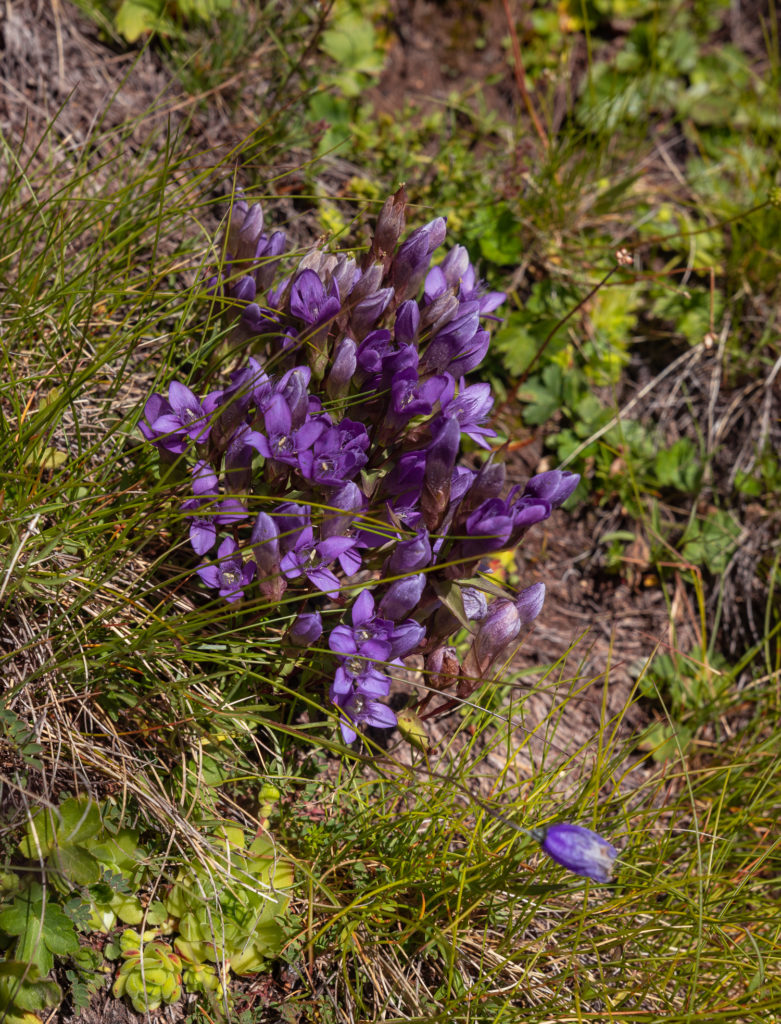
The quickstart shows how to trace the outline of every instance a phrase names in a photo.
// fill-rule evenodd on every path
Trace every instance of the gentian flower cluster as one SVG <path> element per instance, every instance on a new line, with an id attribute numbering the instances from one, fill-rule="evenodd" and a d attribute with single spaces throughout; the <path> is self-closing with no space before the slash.
<path id="1" fill-rule="evenodd" d="M 242 601 L 270 609 L 284 599 L 300 610 L 283 638 L 292 650 L 328 652 L 331 666 L 329 696 L 346 742 L 356 739 L 358 725 L 393 728 L 397 716 L 387 704 L 393 672 L 412 654 L 423 655 L 431 689 L 457 684 L 458 697 L 470 693 L 543 606 L 544 584 L 499 598 L 475 576 L 486 556 L 517 545 L 529 528 L 545 519 L 573 493 L 579 476 L 553 469 L 505 492 L 505 469 L 490 447 L 495 434 L 488 421 L 494 401 L 489 384 L 468 379 L 487 355 L 490 321 L 505 295 L 484 289 L 462 245 L 434 261 L 446 238 L 445 218 L 435 218 L 403 239 L 406 197 L 402 188 L 382 208 L 371 247 L 361 258 L 314 249 L 280 278 L 285 241 L 283 232 L 265 233 L 262 209 L 240 198 L 232 204 L 224 243 L 225 261 L 207 286 L 232 324 L 231 343 L 250 354 L 225 387 L 198 397 L 184 382 L 172 381 L 167 396 L 151 394 L 139 428 L 167 459 L 181 458 L 190 471 L 191 488 L 181 507 L 194 553 L 205 560 L 196 572 L 205 586 L 237 608 Z M 448 642 L 466 623 L 474 636 L 462 664 Z M 463 441 L 487 453 L 478 470 L 461 463 Z"/>

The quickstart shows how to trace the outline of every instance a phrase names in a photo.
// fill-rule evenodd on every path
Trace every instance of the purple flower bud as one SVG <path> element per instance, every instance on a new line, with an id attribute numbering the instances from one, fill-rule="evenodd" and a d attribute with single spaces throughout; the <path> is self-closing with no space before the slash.
<path id="1" fill-rule="evenodd" d="M 414 651 L 421 643 L 425 636 L 425 628 L 409 618 L 395 627 L 389 638 L 391 646 L 390 658 L 402 658 Z"/>
<path id="2" fill-rule="evenodd" d="M 398 543 L 387 561 L 383 571 L 385 575 L 394 576 L 409 573 L 422 568 L 431 562 L 432 552 L 428 532 L 424 527 L 413 538 Z"/>
<path id="3" fill-rule="evenodd" d="M 276 520 L 265 512 L 259 511 L 252 529 L 251 540 L 256 561 L 261 577 L 278 572 L 280 555 L 279 542 L 279 531 Z"/>
<path id="4" fill-rule="evenodd" d="M 488 605 L 486 597 L 484 593 L 472 587 L 461 587 L 461 595 L 464 611 L 468 619 L 474 621 L 480 621 L 484 619 L 488 612 Z"/>
<path id="5" fill-rule="evenodd" d="M 543 828 L 530 829 L 531 834 L 541 845 L 544 852 L 556 862 L 573 873 L 601 883 L 608 883 L 611 879 L 614 861 L 619 851 L 610 843 L 595 832 L 582 826 L 563 823 Z"/>
<path id="6" fill-rule="evenodd" d="M 549 502 L 552 508 L 558 508 L 569 498 L 576 488 L 580 480 L 580 475 L 568 471 L 552 470 L 534 476 L 527 482 L 524 492 L 524 496 L 539 498 Z"/>
<path id="7" fill-rule="evenodd" d="M 521 628 L 521 618 L 514 601 L 499 599 L 494 601 L 482 622 L 473 646 L 474 654 L 479 672 L 484 673 L 494 659 L 502 653 L 517 637 Z"/>
<path id="8" fill-rule="evenodd" d="M 460 282 L 470 265 L 468 252 L 464 246 L 456 245 L 447 254 L 440 265 L 449 287 L 453 287 Z"/>
<path id="9" fill-rule="evenodd" d="M 356 353 L 356 342 L 348 337 L 342 340 L 336 348 L 331 369 L 325 384 L 327 395 L 334 400 L 345 395 L 355 374 L 357 364 Z"/>
<path id="10" fill-rule="evenodd" d="M 455 377 L 461 377 L 477 368 L 484 359 L 489 347 L 490 336 L 486 330 L 479 330 L 473 337 L 462 353 L 451 361 L 447 369 Z"/>
<path id="11" fill-rule="evenodd" d="M 220 596 L 232 603 L 238 601 L 244 596 L 243 592 L 255 576 L 256 568 L 254 561 L 245 562 L 233 539 L 227 537 L 218 547 L 218 559 L 216 564 L 201 565 L 196 571 L 203 581 L 208 587 L 218 589 Z"/>
<path id="12" fill-rule="evenodd" d="M 289 630 L 288 636 L 295 645 L 305 647 L 311 646 L 319 640 L 323 632 L 322 620 L 319 612 L 304 612 L 298 615 Z"/>
<path id="13" fill-rule="evenodd" d="M 404 298 L 415 292 L 428 266 L 431 254 L 444 240 L 446 233 L 446 220 L 440 216 L 413 232 L 400 247 L 392 263 L 390 273 L 397 294 Z"/>
<path id="14" fill-rule="evenodd" d="M 279 262 L 277 258 L 284 250 L 286 242 L 285 232 L 275 231 L 268 238 L 261 236 L 256 253 L 256 258 L 260 261 L 254 272 L 255 281 L 258 293 L 267 290 L 273 282 Z"/>
<path id="15" fill-rule="evenodd" d="M 309 400 L 308 388 L 311 378 L 311 371 L 309 367 L 296 366 L 283 375 L 273 390 L 283 397 L 290 411 L 292 429 L 297 430 L 305 421 L 307 417 Z"/>
<path id="16" fill-rule="evenodd" d="M 410 299 L 400 305 L 396 315 L 394 330 L 396 341 L 400 344 L 410 344 L 416 341 L 420 325 L 420 311 L 416 302 Z"/>
<path id="17" fill-rule="evenodd" d="M 398 580 L 391 584 L 379 604 L 379 612 L 383 617 L 396 621 L 406 618 L 417 606 L 422 595 L 425 584 L 425 575 L 421 573 Z"/>
<path id="18" fill-rule="evenodd" d="M 236 302 L 243 303 L 250 303 L 254 301 L 256 293 L 256 283 L 253 277 L 246 275 L 231 284 L 230 289 L 231 296 Z"/>
<path id="19" fill-rule="evenodd" d="M 430 530 L 437 529 L 449 502 L 453 471 L 460 444 L 460 428 L 456 420 L 450 418 L 444 425 L 429 447 L 426 456 L 422 502 L 422 508 L 426 524 Z"/>
<path id="20" fill-rule="evenodd" d="M 543 606 L 545 595 L 545 583 L 539 582 L 521 591 L 517 598 L 515 603 L 521 619 L 522 625 L 526 625 L 532 622 L 539 614 Z"/>
<path id="21" fill-rule="evenodd" d="M 356 275 L 356 262 L 354 258 L 348 258 L 341 254 L 337 258 L 337 262 L 332 272 L 331 279 L 338 289 L 339 294 L 342 302 L 350 292 Z"/>
<path id="22" fill-rule="evenodd" d="M 383 266 L 376 263 L 364 270 L 354 283 L 350 295 L 350 302 L 357 304 L 379 290 L 383 276 Z"/>
<path id="23" fill-rule="evenodd" d="M 388 306 L 393 295 L 393 289 L 385 288 L 375 292 L 359 302 L 352 310 L 350 317 L 350 323 L 355 338 L 359 341 L 364 338 Z"/>
<path id="24" fill-rule="evenodd" d="M 262 234 L 263 226 L 263 212 L 260 204 L 254 204 L 249 208 L 238 233 L 238 243 L 233 254 L 237 260 L 252 259 L 255 255 L 258 243 Z"/>
<path id="25" fill-rule="evenodd" d="M 323 538 L 344 534 L 355 519 L 357 514 L 361 512 L 367 503 L 365 497 L 359 487 L 352 481 L 348 481 L 328 498 L 327 507 L 323 511 L 323 518 L 320 531 Z M 329 508 L 339 510 L 339 514 L 330 513 Z"/>

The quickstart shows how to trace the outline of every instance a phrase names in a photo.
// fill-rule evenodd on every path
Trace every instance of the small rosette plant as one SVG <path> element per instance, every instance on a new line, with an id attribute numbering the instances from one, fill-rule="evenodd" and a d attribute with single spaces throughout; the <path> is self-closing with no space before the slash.
<path id="1" fill-rule="evenodd" d="M 140 1013 L 156 1010 L 164 1003 L 169 1004 L 179 1001 L 182 991 L 182 961 L 166 942 L 156 938 L 145 941 L 135 930 L 126 930 L 119 939 L 123 961 L 113 988 L 114 997 L 118 998 L 127 995 L 135 1010 Z"/>
<path id="2" fill-rule="evenodd" d="M 283 929 L 278 919 L 287 906 L 288 899 L 281 891 L 293 884 L 293 864 L 277 856 L 270 840 L 259 836 L 246 848 L 242 829 L 237 826 L 223 826 L 218 837 L 225 846 L 225 857 L 208 867 L 200 864 L 182 868 L 164 904 L 179 933 L 173 944 L 185 963 L 189 978 L 217 991 L 210 973 L 200 969 L 198 965 L 217 964 L 219 973 L 229 967 L 235 974 L 244 975 L 258 972 L 279 952 L 284 940 Z"/>
<path id="3" fill-rule="evenodd" d="M 434 266 L 431 261 L 447 237 L 445 219 L 437 217 L 404 239 L 406 197 L 402 188 L 383 205 L 370 249 L 360 257 L 313 249 L 280 279 L 285 235 L 265 232 L 262 208 L 239 198 L 231 207 L 224 243 L 225 260 L 207 287 L 230 321 L 232 342 L 251 354 L 226 385 L 199 397 L 182 381 L 171 381 L 167 396 L 152 394 L 139 429 L 167 460 L 184 459 L 191 488 L 181 507 L 193 551 L 204 560 L 196 572 L 206 589 L 235 608 L 250 605 L 256 614 L 278 615 L 280 601 L 297 610 L 282 639 L 302 668 L 330 656 L 328 694 L 346 743 L 355 739 L 360 726 L 394 727 L 397 715 L 387 704 L 393 674 L 411 654 L 424 656 L 429 689 L 456 686 L 455 700 L 470 695 L 542 606 L 545 585 L 498 596 L 496 585 L 475 575 L 486 557 L 519 544 L 527 530 L 567 500 L 578 484 L 578 475 L 553 469 L 506 491 L 504 466 L 491 450 L 493 397 L 488 383 L 467 381 L 487 354 L 490 324 L 505 295 L 484 290 L 463 246 L 455 246 Z M 465 626 L 473 637 L 467 655 L 459 662 L 448 642 Z M 461 454 L 464 442 L 487 453 L 478 469 L 463 463 Z"/>

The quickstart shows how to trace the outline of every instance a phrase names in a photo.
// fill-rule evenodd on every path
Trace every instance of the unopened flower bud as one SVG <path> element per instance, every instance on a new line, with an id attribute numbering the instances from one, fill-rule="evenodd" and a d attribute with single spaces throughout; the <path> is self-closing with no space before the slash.
<path id="1" fill-rule="evenodd" d="M 358 303 L 352 310 L 350 317 L 350 324 L 356 340 L 360 341 L 365 337 L 388 306 L 393 295 L 393 289 L 385 288 L 372 293 Z"/>
<path id="2" fill-rule="evenodd" d="M 413 344 L 417 338 L 420 327 L 421 315 L 416 300 L 410 299 L 400 305 L 396 315 L 394 330 L 395 340 L 400 344 Z"/>
<path id="3" fill-rule="evenodd" d="M 488 612 L 488 606 L 486 597 L 484 593 L 472 587 L 461 587 L 461 596 L 465 615 L 469 620 L 476 621 L 480 621 L 484 619 Z"/>
<path id="4" fill-rule="evenodd" d="M 393 576 L 411 572 L 424 567 L 430 563 L 432 554 L 428 531 L 422 528 L 413 538 L 398 543 L 388 560 L 384 570 L 386 575 Z"/>
<path id="5" fill-rule="evenodd" d="M 481 675 L 487 670 L 493 660 L 501 654 L 517 637 L 521 628 L 521 618 L 515 602 L 498 598 L 490 607 L 488 613 L 482 622 L 473 646 L 474 655 Z"/>
<path id="6" fill-rule="evenodd" d="M 543 606 L 545 595 L 545 584 L 541 582 L 534 584 L 520 592 L 515 602 L 521 619 L 522 625 L 526 625 L 532 622 L 539 614 Z"/>
<path id="7" fill-rule="evenodd" d="M 581 826 L 564 823 L 530 830 L 531 834 L 541 845 L 544 852 L 556 862 L 573 873 L 603 883 L 610 882 L 614 861 L 618 854 L 618 850 L 606 840 L 591 830 Z"/>
<path id="8" fill-rule="evenodd" d="M 424 479 L 424 485 L 421 502 L 424 519 L 428 528 L 433 531 L 438 528 L 449 502 L 454 465 L 459 450 L 461 431 L 457 419 L 448 419 L 428 449 L 426 456 Z"/>
<path id="9" fill-rule="evenodd" d="M 238 261 L 250 260 L 254 258 L 258 242 L 263 231 L 263 213 L 261 205 L 256 203 L 249 207 L 239 226 L 237 226 L 235 207 L 232 217 L 229 233 L 229 250 L 234 259 Z"/>
<path id="10" fill-rule="evenodd" d="M 333 399 L 344 396 L 349 388 L 350 384 L 355 373 L 357 364 L 356 353 L 357 346 L 354 340 L 346 337 L 338 344 L 334 356 L 331 370 L 327 378 L 325 386 L 329 397 Z"/>
<path id="11" fill-rule="evenodd" d="M 323 634 L 323 628 L 320 613 L 316 612 L 303 612 L 299 614 L 289 629 L 289 639 L 298 646 L 307 647 L 317 642 Z"/>
<path id="12" fill-rule="evenodd" d="M 382 617 L 397 621 L 406 618 L 417 606 L 422 595 L 425 584 L 425 575 L 421 573 L 398 580 L 391 584 L 379 604 L 379 613 Z"/>
<path id="13" fill-rule="evenodd" d="M 550 503 L 552 508 L 557 508 L 565 502 L 572 494 L 580 481 L 580 475 L 568 471 L 552 470 L 537 475 L 529 479 L 524 490 L 524 496 L 542 499 Z"/>

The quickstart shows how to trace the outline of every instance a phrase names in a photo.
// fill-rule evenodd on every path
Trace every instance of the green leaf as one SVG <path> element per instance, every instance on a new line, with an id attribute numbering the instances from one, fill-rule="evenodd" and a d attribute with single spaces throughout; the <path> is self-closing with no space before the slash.
<path id="1" fill-rule="evenodd" d="M 160 27 L 161 15 L 164 7 L 163 0 L 123 0 L 115 16 L 115 27 L 127 42 L 134 43 L 144 34 L 155 30 Z"/>
<path id="2" fill-rule="evenodd" d="M 0 927 L 10 935 L 19 936 L 15 954 L 17 959 L 34 964 L 43 977 L 53 968 L 53 956 L 75 952 L 79 947 L 74 924 L 57 904 L 44 901 L 41 886 L 33 883 L 27 891 L 16 898 L 12 905 L 0 911 Z"/>
<path id="3" fill-rule="evenodd" d="M 100 832 L 102 825 L 99 808 L 95 802 L 85 797 L 67 799 L 60 807 L 61 823 L 57 829 L 57 835 L 58 843 L 63 845 L 83 842 L 94 837 Z"/>
<path id="4" fill-rule="evenodd" d="M 89 852 L 78 846 L 64 846 L 54 850 L 52 856 L 53 866 L 60 871 L 63 878 L 68 882 L 80 885 L 90 885 L 98 881 L 101 875 L 99 864 Z"/>

